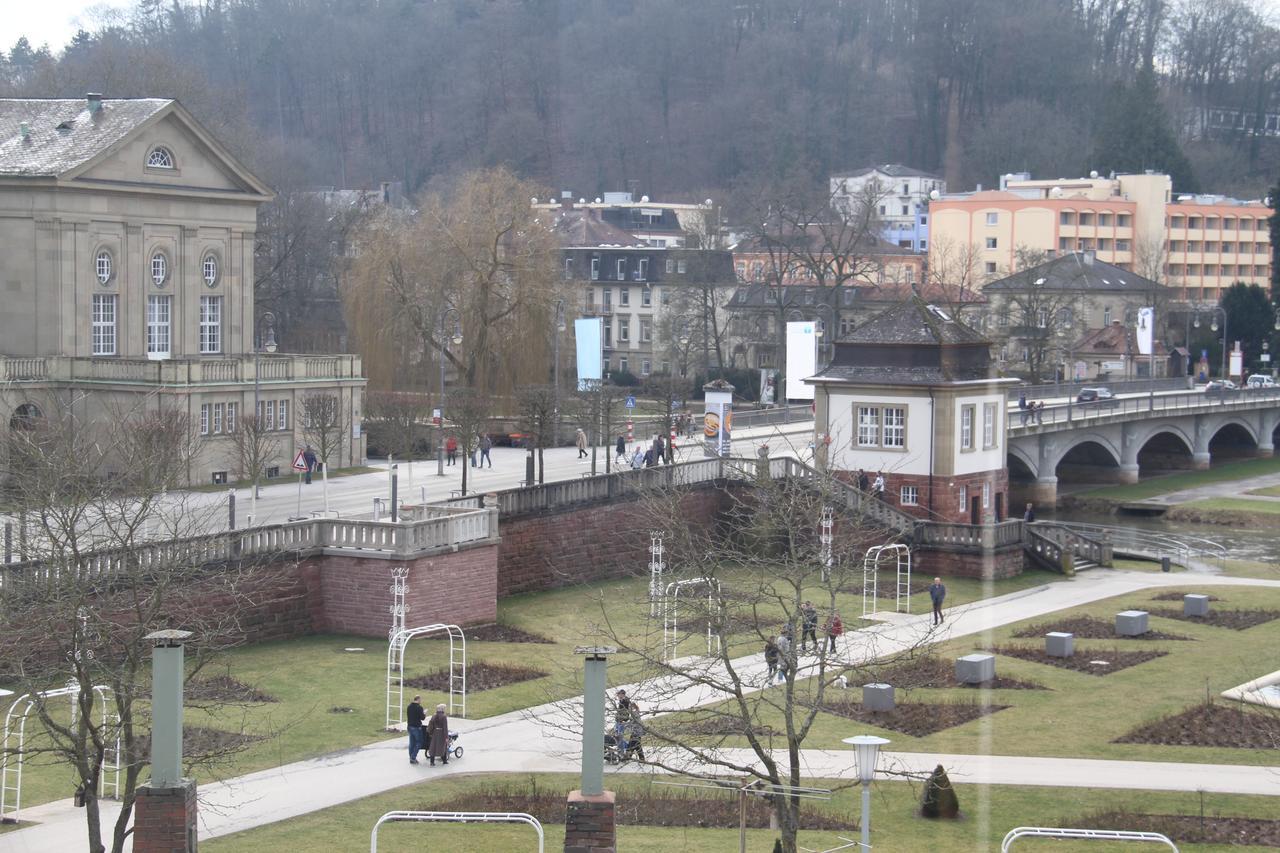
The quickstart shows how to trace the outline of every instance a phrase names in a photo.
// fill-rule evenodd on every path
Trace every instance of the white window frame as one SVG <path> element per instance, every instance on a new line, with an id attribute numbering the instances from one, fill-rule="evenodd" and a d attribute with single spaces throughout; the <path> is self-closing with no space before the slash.
<path id="1" fill-rule="evenodd" d="M 638 258 L 637 269 L 635 275 L 635 279 L 638 281 L 647 281 L 649 258 Z"/>
<path id="2" fill-rule="evenodd" d="M 621 258 L 616 261 L 616 280 L 621 281 L 626 281 L 626 276 L 627 262 L 625 258 Z"/>
<path id="3" fill-rule="evenodd" d="M 959 510 L 962 514 L 968 511 L 968 491 L 966 485 L 960 485 L 958 494 L 959 502 Z"/>
<path id="4" fill-rule="evenodd" d="M 997 226 L 999 221 L 999 212 L 995 211 L 990 211 L 986 213 L 986 226 Z"/>
<path id="5" fill-rule="evenodd" d="M 900 488 L 900 504 L 906 506 L 919 506 L 919 493 L 918 486 L 914 485 L 902 485 Z"/>
<path id="6" fill-rule="evenodd" d="M 226 405 L 226 412 L 225 429 L 228 434 L 235 433 L 237 425 L 238 402 L 228 402 Z"/>
<path id="7" fill-rule="evenodd" d="M 116 294 L 94 294 L 91 303 L 91 354 L 95 356 L 113 356 L 117 354 L 117 309 L 118 303 Z"/>
<path id="8" fill-rule="evenodd" d="M 214 403 L 211 408 L 212 417 L 210 434 L 221 434 L 223 430 L 223 419 L 225 411 L 225 404 L 221 403 Z"/>
<path id="9" fill-rule="evenodd" d="M 214 286 L 219 282 L 220 268 L 216 255 L 211 252 L 206 254 L 202 260 L 202 274 L 205 284 L 210 287 Z"/>
<path id="10" fill-rule="evenodd" d="M 674 260 L 668 257 L 665 261 L 665 273 L 669 275 L 674 272 Z"/>
<path id="11" fill-rule="evenodd" d="M 617 339 L 619 343 L 630 343 L 630 316 L 620 316 L 618 319 L 618 328 Z"/>
<path id="12" fill-rule="evenodd" d="M 265 415 L 263 429 L 265 431 L 275 430 L 275 400 L 266 400 L 264 404 Z"/>
<path id="13" fill-rule="evenodd" d="M 962 451 L 972 451 L 974 448 L 973 435 L 973 424 L 975 412 L 975 406 L 971 404 L 966 404 L 961 406 L 960 431 L 960 446 Z"/>
<path id="14" fill-rule="evenodd" d="M 149 357 L 169 357 L 172 353 L 172 296 L 151 294 L 147 296 L 146 311 L 146 352 Z"/>
<path id="15" fill-rule="evenodd" d="M 630 306 L 630 287 L 621 287 L 619 290 L 619 306 Z"/>
<path id="16" fill-rule="evenodd" d="M 99 284 L 106 285 L 110 282 L 114 273 L 112 253 L 105 249 L 100 249 L 95 256 L 95 274 Z"/>
<path id="17" fill-rule="evenodd" d="M 998 238 L 994 237 L 987 237 L 985 245 L 987 250 L 993 250 L 998 248 Z"/>
<path id="18" fill-rule="evenodd" d="M 221 352 L 221 318 L 222 296 L 201 296 L 199 311 L 199 353 L 204 354 L 216 354 Z"/>
<path id="19" fill-rule="evenodd" d="M 170 149 L 163 146 L 155 146 L 148 154 L 146 165 L 149 168 L 172 170 L 176 168 L 176 162 Z"/>
<path id="20" fill-rule="evenodd" d="M 647 359 L 643 359 L 641 366 L 641 375 L 648 377 L 651 373 L 651 361 Z"/>
<path id="21" fill-rule="evenodd" d="M 884 406 L 881 411 L 881 443 L 884 448 L 895 450 L 905 450 L 907 433 L 907 408 L 903 406 Z"/>
<path id="22" fill-rule="evenodd" d="M 652 340 L 652 324 L 650 319 L 646 317 L 640 317 L 640 343 L 650 343 Z"/>
<path id="23" fill-rule="evenodd" d="M 687 271 L 687 261 L 684 259 L 679 259 L 677 262 L 677 272 L 680 274 L 685 274 Z"/>
<path id="24" fill-rule="evenodd" d="M 857 443 L 859 447 L 880 447 L 880 422 L 881 408 L 877 406 L 864 405 L 858 404 L 855 408 L 856 415 Z"/>
<path id="25" fill-rule="evenodd" d="M 282 399 L 277 402 L 276 427 L 277 430 L 286 431 L 290 429 L 289 417 L 290 411 L 288 399 Z"/>
<path id="26" fill-rule="evenodd" d="M 600 276 L 600 265 L 601 259 L 598 257 L 593 257 L 591 260 L 590 279 L 594 281 L 599 280 Z"/>
<path id="27" fill-rule="evenodd" d="M 991 502 L 991 484 L 987 482 L 982 483 L 982 506 L 984 510 L 990 508 Z"/>
<path id="28" fill-rule="evenodd" d="M 983 407 L 983 448 L 988 450 L 996 447 L 996 433 L 995 428 L 997 403 L 985 403 Z"/>
<path id="29" fill-rule="evenodd" d="M 641 303 L 642 307 L 650 307 L 652 304 L 652 288 L 646 287 L 641 289 Z"/>
<path id="30" fill-rule="evenodd" d="M 162 251 L 156 250 L 152 255 L 150 259 L 150 274 L 154 286 L 159 287 L 163 287 L 168 280 L 169 276 L 169 263 L 167 255 Z"/>
<path id="31" fill-rule="evenodd" d="M 208 435 L 210 426 L 211 414 L 211 404 L 201 404 L 200 412 L 199 431 L 199 435 Z"/>

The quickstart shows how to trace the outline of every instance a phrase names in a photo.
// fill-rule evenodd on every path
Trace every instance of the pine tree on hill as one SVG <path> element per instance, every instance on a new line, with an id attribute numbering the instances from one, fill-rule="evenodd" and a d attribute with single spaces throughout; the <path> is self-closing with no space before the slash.
<path id="1" fill-rule="evenodd" d="M 1161 103 L 1153 71 L 1148 67 L 1140 70 L 1132 85 L 1116 84 L 1107 96 L 1101 122 L 1096 132 L 1092 165 L 1100 171 L 1139 173 L 1148 170 L 1164 172 L 1171 176 L 1174 191 L 1188 193 L 1198 191 L 1198 185 L 1190 163 L 1180 147 L 1168 115 Z"/>

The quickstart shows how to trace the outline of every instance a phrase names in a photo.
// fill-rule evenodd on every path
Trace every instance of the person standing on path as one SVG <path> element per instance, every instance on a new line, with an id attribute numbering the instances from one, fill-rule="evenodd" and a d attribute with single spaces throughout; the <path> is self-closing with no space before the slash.
<path id="1" fill-rule="evenodd" d="M 619 689 L 615 696 L 615 711 L 614 732 L 615 742 L 621 755 L 625 753 L 624 740 L 625 728 L 632 718 L 632 704 L 624 689 Z"/>
<path id="2" fill-rule="evenodd" d="M 1026 523 L 1032 523 L 1036 521 L 1033 503 L 1027 502 L 1023 520 Z"/>
<path id="3" fill-rule="evenodd" d="M 842 635 L 844 630 L 842 621 L 838 611 L 833 611 L 826 622 L 827 651 L 835 654 L 837 639 Z"/>
<path id="4" fill-rule="evenodd" d="M 932 584 L 928 588 L 933 610 L 933 623 L 935 626 L 942 623 L 944 620 L 942 609 L 946 594 L 946 589 L 940 577 L 935 577 Z"/>
<path id="5" fill-rule="evenodd" d="M 779 660 L 779 650 L 773 638 L 769 638 L 765 640 L 764 653 L 764 658 L 767 668 L 766 684 L 771 684 L 774 680 L 778 670 Z"/>
<path id="6" fill-rule="evenodd" d="M 458 442 L 456 436 L 450 435 L 447 440 L 445 446 L 447 461 L 447 465 L 451 466 L 456 464 L 457 460 Z"/>
<path id="7" fill-rule="evenodd" d="M 492 439 L 489 434 L 485 434 L 481 439 L 480 446 L 480 450 L 481 454 L 479 467 L 484 467 L 485 462 L 488 462 L 488 467 L 493 468 L 490 455 L 493 444 Z"/>
<path id="8" fill-rule="evenodd" d="M 578 452 L 578 460 L 589 458 L 586 450 L 587 444 L 587 438 L 585 432 L 579 427 L 576 432 L 575 442 Z"/>
<path id="9" fill-rule="evenodd" d="M 808 648 L 808 641 L 812 638 L 814 653 L 818 654 L 819 648 L 816 633 L 818 618 L 818 613 L 812 602 L 806 600 L 801 607 L 802 623 L 802 638 L 800 651 L 805 652 Z"/>
<path id="10" fill-rule="evenodd" d="M 617 438 L 615 446 L 615 461 L 624 463 L 627 461 L 625 437 L 620 434 Z"/>
<path id="11" fill-rule="evenodd" d="M 409 764 L 418 764 L 417 755 L 419 750 L 424 748 L 424 737 L 423 722 L 425 718 L 425 711 L 420 703 L 421 695 L 415 695 L 406 710 L 407 730 L 409 738 Z"/>
<path id="12" fill-rule="evenodd" d="M 886 486 L 884 477 L 882 472 L 878 472 L 872 485 L 872 491 L 875 497 L 883 502 L 884 496 Z"/>
<path id="13" fill-rule="evenodd" d="M 445 704 L 438 704 L 434 714 L 427 723 L 426 730 L 428 741 L 428 755 L 431 766 L 435 765 L 436 758 L 442 758 L 443 764 L 448 765 L 449 748 L 448 723 Z"/>
<path id="14" fill-rule="evenodd" d="M 318 470 L 318 459 L 311 445 L 307 444 L 304 451 L 303 458 L 305 466 L 305 484 L 312 484 L 312 473 Z"/>
<path id="15" fill-rule="evenodd" d="M 789 626 L 775 639 L 775 645 L 778 651 L 778 679 L 780 683 L 786 680 L 787 673 L 791 667 L 793 644 L 788 630 Z"/>
<path id="16" fill-rule="evenodd" d="M 868 476 L 862 469 L 858 469 L 856 480 L 858 490 L 865 494 L 868 490 L 870 482 Z"/>

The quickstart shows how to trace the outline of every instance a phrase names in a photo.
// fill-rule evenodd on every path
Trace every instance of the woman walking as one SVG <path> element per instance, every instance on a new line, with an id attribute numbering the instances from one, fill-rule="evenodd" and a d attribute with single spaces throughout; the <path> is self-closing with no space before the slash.
<path id="1" fill-rule="evenodd" d="M 844 630 L 843 624 L 838 611 L 833 611 L 829 617 L 826 624 L 826 633 L 827 637 L 828 651 L 832 653 L 836 652 L 836 647 L 837 639 L 843 634 Z"/>
<path id="2" fill-rule="evenodd" d="M 428 721 L 426 727 L 426 735 L 428 743 L 428 756 L 431 766 L 434 766 L 437 758 L 441 758 L 443 764 L 448 764 L 449 747 L 448 728 L 448 721 L 445 704 L 438 704 L 434 714 Z"/>
<path id="3" fill-rule="evenodd" d="M 578 459 L 580 460 L 588 458 L 587 449 L 587 438 L 585 432 L 579 427 L 576 432 L 575 442 L 578 452 Z"/>

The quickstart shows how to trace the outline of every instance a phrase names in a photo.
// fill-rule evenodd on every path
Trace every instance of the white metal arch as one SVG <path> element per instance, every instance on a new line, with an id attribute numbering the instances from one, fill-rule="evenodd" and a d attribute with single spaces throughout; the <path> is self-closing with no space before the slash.
<path id="1" fill-rule="evenodd" d="M 1178 853 L 1178 847 L 1164 834 L 1146 832 L 1036 827 L 1018 827 L 1009 831 L 1003 839 L 1001 849 L 1002 853 L 1008 853 L 1014 841 L 1023 837 L 1030 837 L 1111 841 L 1128 841 L 1166 844 L 1174 853 Z"/>
<path id="2" fill-rule="evenodd" d="M 874 615 L 878 608 L 878 568 L 880 560 L 890 554 L 895 562 L 896 588 L 895 612 L 910 612 L 909 607 L 911 568 L 911 555 L 909 546 L 899 543 L 871 547 L 865 554 L 863 569 L 862 600 L 862 615 L 865 617 Z"/>
<path id="3" fill-rule="evenodd" d="M 466 656 L 465 635 L 458 625 L 440 623 L 399 630 L 390 638 L 387 658 L 386 727 L 389 731 L 404 724 L 404 689 L 405 651 L 410 639 L 433 633 L 445 633 L 449 640 L 449 715 L 466 718 Z"/>
<path id="4" fill-rule="evenodd" d="M 370 853 L 377 853 L 377 837 L 379 828 L 385 823 L 410 821 L 415 822 L 424 822 L 495 823 L 499 822 L 528 824 L 536 831 L 538 839 L 538 853 L 544 853 L 545 841 L 543 827 L 537 819 L 526 813 L 453 812 L 407 811 L 392 811 L 383 815 L 376 821 L 371 833 Z"/>
<path id="5" fill-rule="evenodd" d="M 707 657 L 720 650 L 720 638 L 712 631 L 711 606 L 721 595 L 721 587 L 718 579 L 702 577 L 676 581 L 668 584 L 661 602 L 663 621 L 663 658 L 669 660 L 675 658 L 679 641 L 678 618 L 679 596 L 681 589 L 699 586 L 705 586 L 707 590 L 708 616 L 707 631 Z"/>
<path id="6" fill-rule="evenodd" d="M 22 776 L 25 752 L 25 729 L 28 716 L 37 702 L 69 696 L 73 723 L 77 712 L 76 698 L 81 686 L 72 680 L 65 687 L 20 695 L 10 706 L 5 718 L 3 747 L 0 751 L 0 821 L 11 822 L 21 807 Z M 96 684 L 92 689 L 101 708 L 101 727 L 105 732 L 110 723 L 115 727 L 114 747 L 104 749 L 103 763 L 99 775 L 99 797 L 106 797 L 108 786 L 112 789 L 111 797 L 119 797 L 120 745 L 119 718 L 108 712 L 107 697 L 111 692 L 110 686 Z M 15 717 L 17 721 L 16 731 L 14 725 Z"/>

